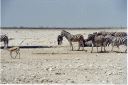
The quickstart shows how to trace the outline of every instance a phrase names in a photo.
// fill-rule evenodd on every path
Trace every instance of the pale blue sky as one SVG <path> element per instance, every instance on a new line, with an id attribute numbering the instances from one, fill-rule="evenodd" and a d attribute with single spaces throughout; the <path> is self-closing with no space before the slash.
<path id="1" fill-rule="evenodd" d="M 2 26 L 14 26 L 37 27 L 79 27 L 111 27 L 126 26 L 127 22 L 127 0 L 1 0 L 2 14 Z"/>

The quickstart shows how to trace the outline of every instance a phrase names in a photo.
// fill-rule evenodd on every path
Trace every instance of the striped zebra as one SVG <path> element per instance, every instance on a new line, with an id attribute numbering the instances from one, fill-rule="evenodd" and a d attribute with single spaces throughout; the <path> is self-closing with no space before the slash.
<path id="1" fill-rule="evenodd" d="M 66 38 L 68 41 L 70 45 L 71 49 L 72 50 L 73 50 L 73 46 L 72 42 L 78 42 L 78 50 L 80 50 L 80 44 L 82 44 L 82 48 L 83 48 L 82 50 L 84 50 L 84 43 L 84 39 L 83 35 L 79 34 L 73 35 L 68 32 L 64 30 L 61 31 L 61 36 Z"/>
<path id="2" fill-rule="evenodd" d="M 97 53 L 98 51 L 98 47 L 101 47 L 101 53 L 102 51 L 102 47 L 104 47 L 104 51 L 106 51 L 105 48 L 105 43 L 104 45 L 105 39 L 103 35 L 98 35 L 95 33 L 91 34 L 89 34 L 87 40 L 88 41 L 90 41 L 91 40 L 93 45 L 92 46 L 91 54 L 93 51 L 93 47 L 96 46 L 97 48 Z"/>
<path id="3" fill-rule="evenodd" d="M 118 47 L 121 45 L 123 45 L 127 47 L 127 40 L 127 36 L 123 36 L 125 37 L 114 37 L 112 40 L 112 47 L 111 51 L 113 51 L 114 46 L 117 46 L 118 48 L 118 52 L 120 48 Z M 126 47 L 125 53 L 127 50 L 127 49 Z"/>
<path id="4" fill-rule="evenodd" d="M 4 48 L 7 48 L 8 46 L 8 44 L 9 40 L 7 35 L 3 34 L 1 35 L 0 36 L 0 42 L 4 42 Z"/>
<path id="5" fill-rule="evenodd" d="M 116 37 L 120 37 L 127 36 L 127 32 L 116 32 L 114 36 Z"/>

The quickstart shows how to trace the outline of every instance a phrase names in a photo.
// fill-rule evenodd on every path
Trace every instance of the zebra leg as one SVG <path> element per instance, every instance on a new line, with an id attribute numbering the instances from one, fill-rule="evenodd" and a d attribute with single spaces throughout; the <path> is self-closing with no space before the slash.
<path id="1" fill-rule="evenodd" d="M 98 45 L 97 47 L 97 54 L 98 52 Z"/>
<path id="2" fill-rule="evenodd" d="M 72 42 L 70 42 L 70 46 L 72 51 L 73 51 L 73 47 Z"/>
<path id="3" fill-rule="evenodd" d="M 106 45 L 109 46 L 111 44 L 109 43 Z"/>
<path id="4" fill-rule="evenodd" d="M 80 50 L 80 47 L 81 43 L 79 41 L 78 43 L 78 50 Z"/>
<path id="5" fill-rule="evenodd" d="M 4 49 L 8 48 L 8 41 L 5 40 L 4 43 Z"/>
<path id="6" fill-rule="evenodd" d="M 106 52 L 105 45 L 104 47 L 104 51 Z"/>
<path id="7" fill-rule="evenodd" d="M 7 38 L 6 42 L 6 46 L 8 49 L 8 44 L 9 42 Z"/>
<path id="8" fill-rule="evenodd" d="M 102 51 L 102 45 L 101 47 L 101 53 Z"/>
<path id="9" fill-rule="evenodd" d="M 106 48 L 107 44 L 105 43 L 103 44 L 104 48 L 104 52 L 106 52 L 105 46 Z"/>
<path id="10" fill-rule="evenodd" d="M 92 47 L 91 54 L 93 51 L 93 44 Z"/>
<path id="11" fill-rule="evenodd" d="M 82 50 L 84 50 L 84 46 L 82 46 Z"/>
<path id="12" fill-rule="evenodd" d="M 127 49 L 126 47 L 125 53 L 127 53 Z"/>
<path id="13" fill-rule="evenodd" d="M 6 46 L 4 42 L 4 49 L 6 49 Z"/>
<path id="14" fill-rule="evenodd" d="M 8 48 L 8 42 L 6 42 L 6 48 Z"/>
<path id="15" fill-rule="evenodd" d="M 111 52 L 113 52 L 114 44 L 112 42 L 112 47 Z"/>
<path id="16" fill-rule="evenodd" d="M 82 44 L 82 50 L 84 50 L 84 41 Z"/>
<path id="17" fill-rule="evenodd" d="M 4 42 L 4 49 L 8 48 L 7 47 L 7 45 L 5 41 Z"/>
<path id="18" fill-rule="evenodd" d="M 120 52 L 120 50 L 119 46 L 117 46 L 118 48 L 118 52 Z"/>
<path id="19" fill-rule="evenodd" d="M 113 45 L 111 50 L 113 53 L 113 50 L 114 46 Z"/>

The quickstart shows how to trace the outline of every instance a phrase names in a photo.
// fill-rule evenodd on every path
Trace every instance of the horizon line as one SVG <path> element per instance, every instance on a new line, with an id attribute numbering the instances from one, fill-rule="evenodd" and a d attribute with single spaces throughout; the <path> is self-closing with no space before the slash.
<path id="1" fill-rule="evenodd" d="M 90 27 L 92 26 L 84 27 L 66 27 L 58 26 L 54 27 L 53 25 L 53 27 L 49 26 L 37 26 L 39 27 L 35 26 L 0 26 L 2 28 L 127 28 L 127 26 L 94 26 Z"/>
<path id="2" fill-rule="evenodd" d="M 127 29 L 127 27 L 120 27 L 122 26 L 118 27 L 25 27 L 19 26 L 21 27 L 1 27 L 1 29 Z"/>

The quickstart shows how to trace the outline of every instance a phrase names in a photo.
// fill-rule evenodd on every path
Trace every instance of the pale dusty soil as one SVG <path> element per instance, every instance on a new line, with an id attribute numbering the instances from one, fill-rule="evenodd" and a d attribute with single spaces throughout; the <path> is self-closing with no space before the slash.
<path id="1" fill-rule="evenodd" d="M 10 38 L 14 38 L 14 40 L 10 40 L 9 46 L 15 46 L 19 44 L 22 40 L 26 40 L 20 45 L 26 45 L 30 46 L 34 45 L 47 46 L 54 46 L 50 48 L 30 48 L 32 49 L 21 48 L 20 55 L 21 58 L 19 60 L 18 58 L 14 59 L 11 58 L 8 51 L 6 50 L 0 49 L 1 53 L 0 61 L 1 67 L 1 79 L 0 83 L 16 83 L 20 84 L 27 83 L 57 83 L 61 84 L 64 83 L 68 84 L 72 83 L 79 84 L 89 84 L 87 83 L 94 84 L 122 84 L 126 84 L 127 80 L 127 58 L 126 53 L 122 53 L 110 52 L 111 48 L 111 46 L 106 48 L 108 52 L 109 53 L 96 53 L 96 48 L 94 48 L 94 53 L 90 53 L 91 49 L 91 47 L 84 47 L 86 48 L 84 49 L 88 51 L 70 51 L 68 40 L 64 39 L 63 44 L 62 46 L 57 46 L 56 38 L 58 34 L 60 34 L 61 30 L 39 30 L 41 29 L 33 30 L 19 30 L 15 29 L 11 30 L 5 29 L 7 30 L 2 30 L 2 32 L 7 34 Z M 99 30 L 66 30 L 73 34 L 82 33 L 86 39 L 88 34 L 97 31 L 101 31 Z M 125 48 L 122 45 L 120 51 L 124 52 Z M 109 31 L 125 31 L 127 30 L 123 30 L 119 29 L 121 30 L 106 30 Z M 75 44 L 75 50 L 77 49 L 77 43 L 73 43 Z M 115 46 L 115 51 L 119 50 Z M 3 44 L 4 43 L 0 43 L 2 46 Z"/>

